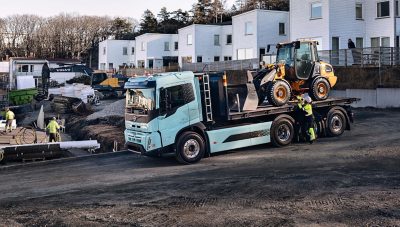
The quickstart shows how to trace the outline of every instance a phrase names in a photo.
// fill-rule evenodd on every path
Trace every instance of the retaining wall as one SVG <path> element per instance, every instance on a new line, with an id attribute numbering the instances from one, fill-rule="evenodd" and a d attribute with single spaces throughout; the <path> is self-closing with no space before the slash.
<path id="1" fill-rule="evenodd" d="M 376 89 L 357 89 L 335 90 L 331 91 L 331 97 L 342 97 L 355 98 L 359 98 L 362 100 L 351 105 L 354 107 L 364 107 L 387 108 L 400 108 L 400 88 L 378 88 Z"/>

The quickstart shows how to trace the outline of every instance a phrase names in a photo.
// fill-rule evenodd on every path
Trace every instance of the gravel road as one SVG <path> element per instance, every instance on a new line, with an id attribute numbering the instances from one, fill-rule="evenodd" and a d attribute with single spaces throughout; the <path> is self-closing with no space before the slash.
<path id="1" fill-rule="evenodd" d="M 149 158 L 127 152 L 99 155 L 84 159 L 73 159 L 69 161 L 28 165 L 16 168 L 0 168 L 0 225 L 7 226 L 188 226 L 382 226 L 400 226 L 400 110 L 356 110 L 356 121 L 352 131 L 347 131 L 341 137 L 320 139 L 312 145 L 304 144 L 295 144 L 282 148 L 276 148 L 266 145 L 232 151 L 204 159 L 196 165 L 184 166 L 177 164 L 173 158 Z"/>

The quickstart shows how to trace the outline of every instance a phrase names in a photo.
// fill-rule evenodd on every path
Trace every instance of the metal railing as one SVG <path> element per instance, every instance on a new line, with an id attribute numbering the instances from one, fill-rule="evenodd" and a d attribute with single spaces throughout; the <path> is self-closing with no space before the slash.
<path id="1" fill-rule="evenodd" d="M 342 66 L 346 67 L 356 65 L 363 67 L 372 67 L 391 66 L 395 66 L 400 65 L 400 49 L 392 47 L 373 47 L 371 48 L 361 48 L 349 49 L 333 50 L 319 51 L 318 53 L 321 60 L 328 62 L 334 66 Z"/>
<path id="2" fill-rule="evenodd" d="M 254 59 L 239 60 L 229 61 L 211 62 L 207 63 L 183 63 L 182 66 L 182 71 L 204 72 L 209 71 L 215 71 L 220 72 L 218 71 L 233 70 L 241 70 L 254 69 L 258 69 L 259 67 L 259 59 L 256 58 Z"/>

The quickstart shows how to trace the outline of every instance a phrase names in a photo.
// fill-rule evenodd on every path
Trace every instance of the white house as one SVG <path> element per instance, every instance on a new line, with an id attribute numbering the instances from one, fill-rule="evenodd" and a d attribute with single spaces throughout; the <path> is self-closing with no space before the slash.
<path id="1" fill-rule="evenodd" d="M 280 42 L 289 41 L 289 12 L 283 11 L 263 10 L 257 9 L 237 15 L 232 18 L 233 30 L 232 34 L 233 36 L 233 51 L 232 55 L 234 60 L 239 60 L 257 58 L 261 59 L 262 55 L 266 54 L 266 49 L 269 44 L 274 48 L 270 50 L 274 52 L 275 44 Z"/>
<path id="2" fill-rule="evenodd" d="M 398 0 L 348 0 L 344 1 L 336 0 L 290 0 L 290 37 L 292 40 L 312 38 L 319 41 L 321 50 L 330 50 L 347 49 L 348 39 L 352 39 L 357 47 L 399 47 L 399 42 L 400 26 L 398 17 L 399 13 L 398 6 L 399 8 Z"/>
<path id="3" fill-rule="evenodd" d="M 119 68 L 119 66 L 131 66 L 135 65 L 136 61 L 135 56 L 136 56 L 135 51 L 136 51 L 135 46 L 135 40 L 116 40 L 108 39 L 99 43 L 99 66 L 98 66 L 100 70 L 105 70 Z"/>
<path id="4" fill-rule="evenodd" d="M 179 47 L 178 38 L 178 34 L 165 34 L 151 33 L 147 33 L 136 37 L 136 63 L 137 67 L 154 68 L 159 68 L 164 66 L 168 66 L 172 64 L 178 64 L 178 53 Z"/>
<path id="5" fill-rule="evenodd" d="M 221 61 L 232 60 L 232 25 L 214 25 L 195 24 L 179 29 L 178 33 L 179 37 L 179 64 L 185 63 L 208 62 L 216 62 Z"/>

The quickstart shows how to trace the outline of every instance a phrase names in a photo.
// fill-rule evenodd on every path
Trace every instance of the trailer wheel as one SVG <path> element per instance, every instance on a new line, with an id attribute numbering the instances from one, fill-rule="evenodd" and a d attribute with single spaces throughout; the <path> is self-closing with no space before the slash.
<path id="1" fill-rule="evenodd" d="M 176 144 L 176 158 L 180 163 L 185 164 L 192 164 L 197 162 L 201 160 L 205 153 L 205 143 L 203 138 L 198 134 L 194 132 L 188 131 L 190 132 L 185 132 L 181 134 Z"/>
<path id="2" fill-rule="evenodd" d="M 310 91 L 309 94 L 312 99 L 318 101 L 322 100 L 326 100 L 328 98 L 330 90 L 330 85 L 326 78 L 320 77 L 318 77 L 314 79 L 310 87 Z"/>
<path id="3" fill-rule="evenodd" d="M 294 137 L 294 127 L 292 121 L 286 118 L 279 118 L 274 121 L 271 127 L 271 131 L 270 135 L 272 144 L 275 146 L 280 147 L 288 145 L 291 143 Z"/>
<path id="4" fill-rule="evenodd" d="M 332 137 L 339 136 L 343 133 L 346 127 L 346 123 L 347 124 L 345 115 L 339 110 L 335 109 L 328 111 L 327 120 L 327 134 Z"/>
<path id="5" fill-rule="evenodd" d="M 277 81 L 270 82 L 267 88 L 267 98 L 269 103 L 275 106 L 281 106 L 286 104 L 289 100 L 291 96 L 291 90 L 290 86 L 286 81 L 282 80 L 275 80 Z"/>

